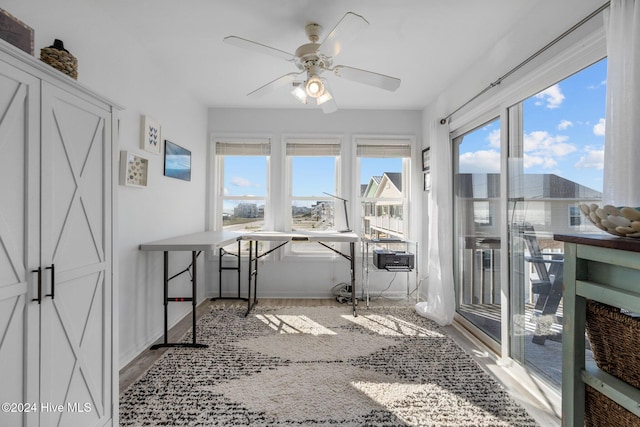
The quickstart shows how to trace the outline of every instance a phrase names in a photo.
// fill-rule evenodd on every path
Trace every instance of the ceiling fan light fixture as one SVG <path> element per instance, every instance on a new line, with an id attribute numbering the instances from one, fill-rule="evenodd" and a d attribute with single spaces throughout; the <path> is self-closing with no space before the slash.
<path id="1" fill-rule="evenodd" d="M 294 97 L 304 104 L 307 104 L 307 94 L 301 83 L 297 83 L 299 84 L 294 84 L 294 88 L 291 93 Z"/>
<path id="2" fill-rule="evenodd" d="M 307 95 L 313 98 L 317 98 L 323 95 L 325 91 L 324 83 L 322 81 L 317 75 L 313 75 L 306 81 L 305 87 Z"/>
<path id="3" fill-rule="evenodd" d="M 331 100 L 333 98 L 329 92 L 329 91 L 325 89 L 324 93 L 321 95 L 316 99 L 317 103 L 317 105 L 320 105 L 326 102 Z"/>

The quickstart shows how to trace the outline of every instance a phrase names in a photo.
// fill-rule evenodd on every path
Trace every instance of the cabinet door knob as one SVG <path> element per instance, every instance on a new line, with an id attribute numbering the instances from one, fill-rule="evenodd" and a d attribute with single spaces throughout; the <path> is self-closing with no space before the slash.
<path id="1" fill-rule="evenodd" d="M 51 270 L 51 293 L 49 294 L 44 295 L 46 296 L 50 296 L 52 300 L 54 299 L 55 287 L 55 266 L 53 263 L 50 267 L 46 267 L 47 270 Z"/>
<path id="2" fill-rule="evenodd" d="M 36 268 L 38 269 L 32 270 L 32 273 L 37 273 L 37 298 L 33 298 L 32 301 L 37 301 L 39 305 L 40 303 L 41 305 L 42 295 L 42 272 L 41 267 Z"/>

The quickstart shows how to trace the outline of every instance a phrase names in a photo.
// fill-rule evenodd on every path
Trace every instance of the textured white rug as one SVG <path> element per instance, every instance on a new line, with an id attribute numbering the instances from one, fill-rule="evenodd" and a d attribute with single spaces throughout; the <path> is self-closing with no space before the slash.
<path id="1" fill-rule="evenodd" d="M 198 322 L 198 341 L 209 344 L 207 349 L 172 348 L 120 396 L 120 426 L 191 426 L 230 425 L 293 426 L 297 425 L 336 426 L 537 426 L 534 420 L 488 375 L 434 323 L 416 314 L 412 308 L 401 307 L 361 309 L 358 317 L 353 317 L 348 307 L 296 307 L 278 308 L 257 306 L 248 317 L 244 318 L 244 308 L 214 308 Z M 190 332 L 182 339 L 190 342 Z"/>

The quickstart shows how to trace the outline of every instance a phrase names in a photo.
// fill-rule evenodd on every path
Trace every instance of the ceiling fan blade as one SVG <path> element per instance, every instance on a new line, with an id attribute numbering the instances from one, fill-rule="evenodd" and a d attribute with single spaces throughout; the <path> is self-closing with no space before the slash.
<path id="1" fill-rule="evenodd" d="M 347 12 L 326 37 L 321 44 L 317 51 L 318 54 L 327 57 L 333 58 L 339 54 L 344 44 L 354 39 L 362 30 L 368 26 L 368 21 L 361 16 L 351 12 Z"/>
<path id="2" fill-rule="evenodd" d="M 270 82 L 247 94 L 247 96 L 256 97 L 261 97 L 273 92 L 278 89 L 292 83 L 298 76 L 305 73 L 294 72 L 282 76 Z"/>
<path id="3" fill-rule="evenodd" d="M 401 80 L 397 78 L 373 72 L 351 67 L 339 65 L 332 69 L 336 76 L 373 86 L 390 91 L 395 91 L 400 86 Z"/>
<path id="4" fill-rule="evenodd" d="M 296 58 L 293 54 L 256 42 L 239 37 L 235 36 L 228 36 L 223 39 L 223 42 L 235 46 L 247 49 L 256 52 L 261 53 L 288 61 L 295 62 Z"/>

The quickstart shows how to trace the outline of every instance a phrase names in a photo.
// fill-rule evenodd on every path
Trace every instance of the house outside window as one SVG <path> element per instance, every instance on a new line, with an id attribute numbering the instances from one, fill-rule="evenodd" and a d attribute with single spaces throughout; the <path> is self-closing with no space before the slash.
<path id="1" fill-rule="evenodd" d="M 360 185 L 361 224 L 362 236 L 372 238 L 381 237 L 404 238 L 408 230 L 408 220 L 405 216 L 407 199 L 410 192 L 408 187 L 411 153 L 411 145 L 409 140 L 403 138 L 379 140 L 378 139 L 357 139 L 356 152 L 360 174 Z"/>

